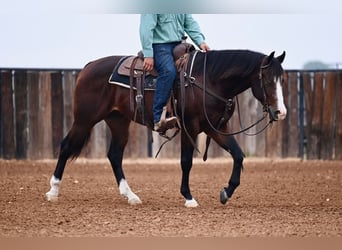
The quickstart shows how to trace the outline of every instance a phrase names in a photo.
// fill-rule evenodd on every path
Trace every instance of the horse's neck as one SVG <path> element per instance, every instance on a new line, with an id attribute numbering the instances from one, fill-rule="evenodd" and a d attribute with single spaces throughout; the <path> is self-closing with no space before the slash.
<path id="1" fill-rule="evenodd" d="M 225 92 L 226 92 L 225 95 L 229 96 L 227 97 L 232 97 L 236 96 L 249 89 L 250 87 L 251 89 L 254 83 L 255 85 L 257 80 L 250 77 L 246 78 L 242 78 L 236 77 L 234 80 L 234 81 L 227 79 L 225 83 L 230 85 Z"/>
<path id="2" fill-rule="evenodd" d="M 208 65 L 208 67 L 204 67 L 203 63 L 207 53 L 200 53 L 197 57 L 196 64 L 194 68 L 195 74 L 206 74 L 205 79 L 210 79 L 213 85 L 210 87 L 210 82 L 207 87 L 217 89 L 226 98 L 231 98 L 245 91 L 250 88 L 259 81 L 259 68 L 260 62 L 259 58 L 253 63 L 245 65 L 239 65 L 239 61 L 234 61 L 238 64 L 228 64 L 226 65 L 221 61 L 225 58 L 218 60 L 213 60 L 214 56 L 219 56 L 221 52 L 214 52 L 217 54 L 211 54 L 211 58 L 209 51 L 207 60 L 211 61 Z"/>

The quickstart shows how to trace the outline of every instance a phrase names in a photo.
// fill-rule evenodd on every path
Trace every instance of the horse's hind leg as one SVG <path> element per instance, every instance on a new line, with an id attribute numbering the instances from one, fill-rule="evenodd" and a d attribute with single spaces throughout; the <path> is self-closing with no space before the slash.
<path id="1" fill-rule="evenodd" d="M 217 135 L 212 137 L 218 144 L 232 155 L 234 161 L 233 163 L 233 167 L 231 176 L 228 182 L 228 186 L 223 189 L 220 194 L 220 200 L 222 204 L 225 204 L 228 200 L 233 194 L 235 190 L 240 184 L 240 177 L 243 166 L 243 160 L 245 156 L 241 149 L 236 140 L 233 136 L 222 136 L 215 134 Z"/>
<path id="2" fill-rule="evenodd" d="M 112 167 L 119 189 L 120 194 L 127 199 L 129 204 L 133 205 L 142 203 L 140 199 L 130 188 L 126 180 L 122 166 L 122 164 L 124 149 L 128 141 L 129 129 L 130 120 L 129 120 L 124 117 L 119 113 L 113 112 L 109 117 L 105 119 L 106 122 L 110 128 L 112 135 L 111 144 L 107 155 Z"/>
<path id="3" fill-rule="evenodd" d="M 50 190 L 46 193 L 46 197 L 48 201 L 57 201 L 61 182 L 63 174 L 67 160 L 71 157 L 76 158 L 80 153 L 84 145 L 88 141 L 90 134 L 90 127 L 89 129 L 82 126 L 78 126 L 74 123 L 71 129 L 67 135 L 62 141 L 60 145 L 60 150 L 58 159 L 56 167 L 53 175 L 50 180 Z"/>

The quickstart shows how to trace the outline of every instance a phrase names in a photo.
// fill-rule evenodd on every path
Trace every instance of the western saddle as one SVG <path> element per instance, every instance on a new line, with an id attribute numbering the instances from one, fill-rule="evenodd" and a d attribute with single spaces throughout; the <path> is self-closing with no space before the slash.
<path id="1" fill-rule="evenodd" d="M 154 69 L 150 72 L 145 72 L 143 68 L 144 58 L 143 53 L 140 51 L 137 56 L 133 56 L 125 58 L 118 68 L 118 75 L 129 76 L 130 88 L 130 108 L 133 115 L 134 113 L 134 120 L 136 120 L 137 113 L 140 113 L 141 118 L 143 124 L 145 124 L 144 89 L 144 85 L 145 77 L 149 76 L 158 77 L 158 72 Z M 184 85 L 184 76 L 187 66 L 189 60 L 189 56 L 191 51 L 195 50 L 195 47 L 191 44 L 183 42 L 176 46 L 173 52 L 175 63 L 176 68 L 179 73 L 179 77 L 180 83 Z M 161 119 L 165 118 L 167 112 L 174 114 L 171 103 L 170 98 L 166 107 L 164 107 Z M 136 94 L 134 97 L 133 85 L 135 81 L 136 85 Z M 164 133 L 159 133 L 164 135 L 166 131 L 165 129 Z M 134 99 L 136 103 L 136 108 L 134 103 Z"/>

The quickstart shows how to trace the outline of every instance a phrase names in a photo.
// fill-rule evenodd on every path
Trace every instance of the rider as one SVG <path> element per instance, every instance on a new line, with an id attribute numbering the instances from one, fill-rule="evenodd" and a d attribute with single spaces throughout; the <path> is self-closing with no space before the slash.
<path id="1" fill-rule="evenodd" d="M 144 71 L 150 71 L 155 67 L 158 73 L 157 83 L 154 95 L 153 111 L 154 121 L 154 130 L 160 132 L 164 131 L 169 128 L 174 127 L 177 121 L 177 117 L 169 117 L 164 120 L 161 120 L 161 116 L 163 108 L 166 104 L 170 94 L 177 72 L 174 64 L 173 49 L 180 43 L 185 32 L 187 33 L 196 45 L 200 47 L 201 50 L 205 52 L 210 49 L 206 42 L 198 24 L 193 18 L 191 14 L 142 14 L 140 20 L 140 36 L 144 57 Z"/>

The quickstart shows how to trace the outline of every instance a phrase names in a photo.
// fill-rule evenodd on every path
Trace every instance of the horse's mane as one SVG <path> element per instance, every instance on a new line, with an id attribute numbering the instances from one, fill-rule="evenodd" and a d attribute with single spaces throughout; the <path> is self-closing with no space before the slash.
<path id="1" fill-rule="evenodd" d="M 260 66 L 262 59 L 265 55 L 261 53 L 248 50 L 215 50 L 207 52 L 207 64 L 206 68 L 207 72 L 219 79 L 225 79 L 238 76 L 243 77 L 247 76 L 254 72 L 255 70 L 260 68 Z M 199 68 L 203 69 L 202 67 Z"/>

